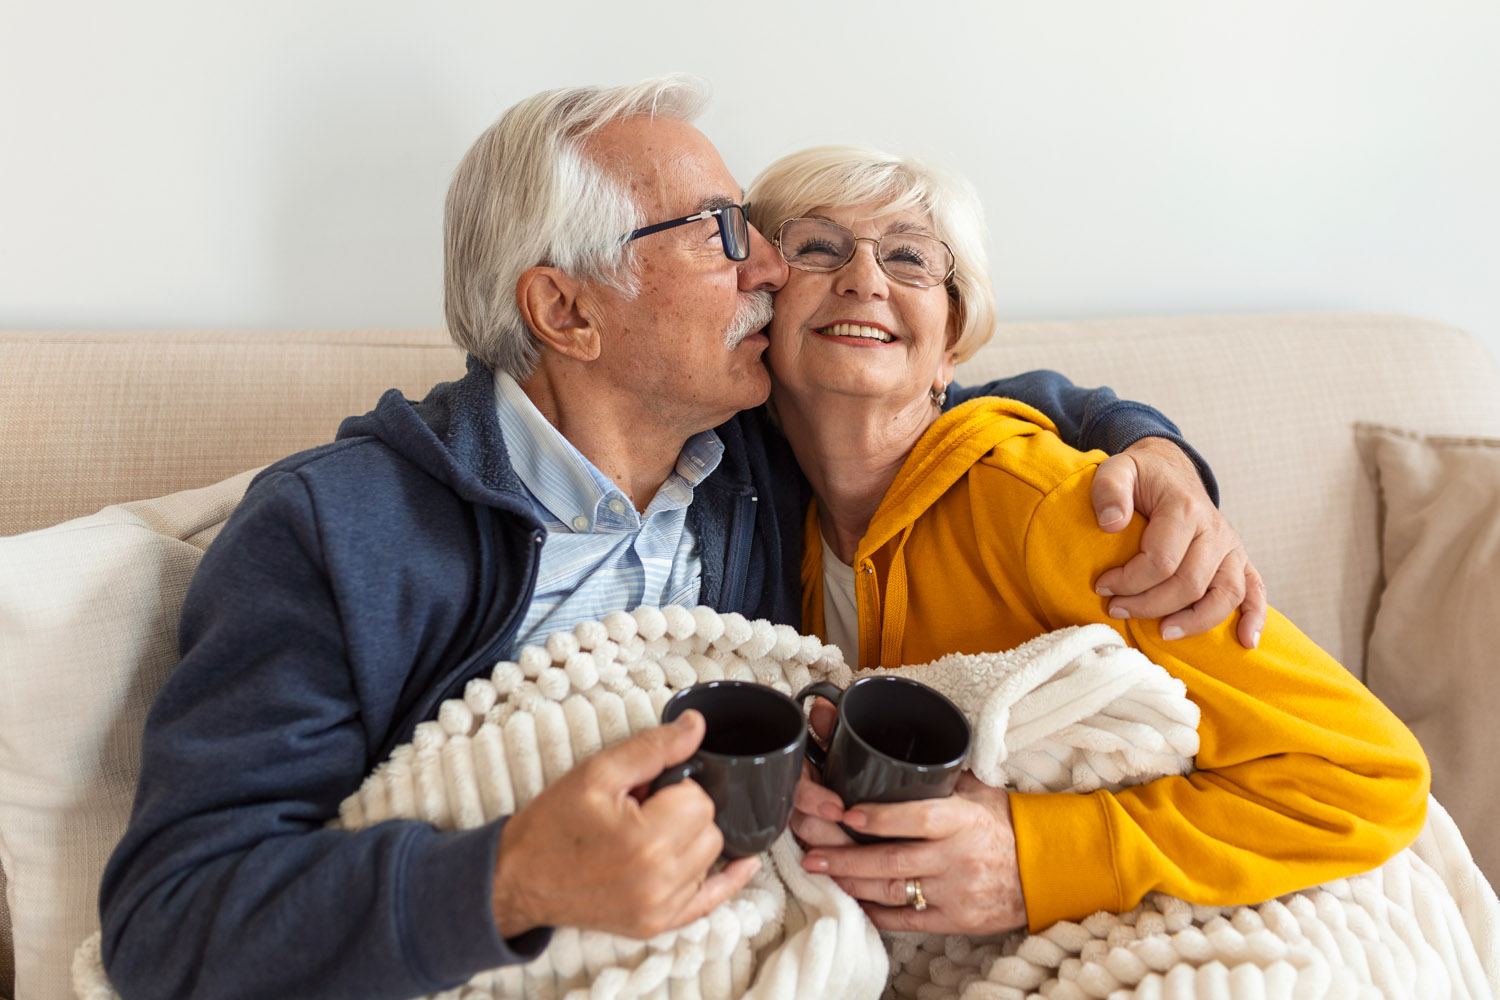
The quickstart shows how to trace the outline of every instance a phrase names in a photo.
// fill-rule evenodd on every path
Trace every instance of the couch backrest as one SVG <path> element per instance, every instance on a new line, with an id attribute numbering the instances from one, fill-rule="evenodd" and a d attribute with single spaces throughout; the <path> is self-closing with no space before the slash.
<path id="1" fill-rule="evenodd" d="M 0 334 L 0 535 L 16 533 L 95 512 L 106 505 L 200 487 L 330 439 L 344 417 L 371 409 L 385 389 L 395 387 L 418 399 L 435 383 L 463 375 L 463 356 L 441 330 L 363 331 Z"/>

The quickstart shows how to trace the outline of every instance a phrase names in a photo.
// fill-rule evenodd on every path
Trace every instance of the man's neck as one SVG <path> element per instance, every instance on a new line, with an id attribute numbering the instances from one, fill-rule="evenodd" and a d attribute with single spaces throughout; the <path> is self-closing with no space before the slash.
<path id="1" fill-rule="evenodd" d="M 669 426 L 659 414 L 641 413 L 637 400 L 630 393 L 542 365 L 520 386 L 539 411 L 580 453 L 623 492 L 639 513 L 643 513 L 672 471 L 691 433 Z"/>

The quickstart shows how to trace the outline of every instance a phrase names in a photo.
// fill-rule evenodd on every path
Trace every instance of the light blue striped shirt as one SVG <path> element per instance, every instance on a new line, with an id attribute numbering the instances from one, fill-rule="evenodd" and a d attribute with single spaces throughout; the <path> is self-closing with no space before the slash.
<path id="1" fill-rule="evenodd" d="M 643 605 L 696 605 L 701 585 L 701 562 L 695 537 L 685 518 L 696 487 L 719 465 L 724 444 L 712 430 L 693 435 L 685 444 L 674 469 L 641 515 L 622 491 L 590 462 L 542 415 L 512 377 L 496 372 L 495 393 L 498 418 L 513 467 L 529 493 L 536 514 L 549 533 L 541 552 L 538 582 L 511 652 L 583 621 Z"/>

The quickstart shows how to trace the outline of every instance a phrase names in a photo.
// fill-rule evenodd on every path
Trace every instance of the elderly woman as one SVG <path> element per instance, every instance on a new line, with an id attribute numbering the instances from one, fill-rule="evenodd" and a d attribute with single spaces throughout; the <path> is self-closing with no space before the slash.
<path id="1" fill-rule="evenodd" d="M 815 495 L 804 535 L 803 628 L 838 644 L 859 668 L 921 663 L 945 654 L 1005 649 L 1059 627 L 1103 621 L 1182 681 L 1201 712 L 1198 771 L 1122 790 L 1089 794 L 1009 794 L 966 776 L 949 799 L 845 808 L 833 793 L 806 780 L 799 789 L 793 829 L 808 846 L 805 868 L 831 874 L 886 929 L 985 934 L 1131 908 L 1153 889 L 1210 906 L 1257 901 L 1379 865 L 1414 838 L 1424 820 L 1429 771 L 1412 735 L 1351 675 L 1273 610 L 1256 649 L 1237 644 L 1232 621 L 1196 637 L 1165 643 L 1152 622 L 1113 619 L 1088 583 L 1135 552 L 1144 522 L 1109 537 L 1095 530 L 1089 492 L 1102 453 L 1081 453 L 1063 444 L 1044 415 L 1013 401 L 979 398 L 942 412 L 954 368 L 990 337 L 995 315 L 982 240 L 982 213 L 971 188 L 912 160 L 855 148 L 825 146 L 784 157 L 760 175 L 749 194 L 755 226 L 772 237 L 792 272 L 776 299 L 767 357 L 780 422 Z M 854 846 L 838 825 L 903 842 Z M 907 905 L 914 878 L 926 903 L 921 913 Z"/>

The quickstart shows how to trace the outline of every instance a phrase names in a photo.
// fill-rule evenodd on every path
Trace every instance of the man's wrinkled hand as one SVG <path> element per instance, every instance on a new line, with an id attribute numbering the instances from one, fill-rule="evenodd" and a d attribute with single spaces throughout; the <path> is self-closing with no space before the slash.
<path id="1" fill-rule="evenodd" d="M 1256 647 L 1268 613 L 1263 579 L 1251 563 L 1240 538 L 1211 501 L 1192 462 L 1174 443 L 1162 438 L 1145 438 L 1101 464 L 1094 478 L 1092 499 L 1100 527 L 1111 533 L 1125 528 L 1135 510 L 1149 519 L 1141 540 L 1141 551 L 1122 566 L 1107 571 L 1094 583 L 1097 593 L 1111 598 L 1108 612 L 1115 618 L 1161 618 L 1161 637 L 1170 640 L 1207 631 L 1240 609 L 1237 637 L 1246 648 Z"/>
<path id="2" fill-rule="evenodd" d="M 697 711 L 687 711 L 673 723 L 644 731 L 579 763 L 508 820 L 501 834 L 491 901 L 500 933 L 507 938 L 536 927 L 564 925 L 605 931 L 642 939 L 686 925 L 709 912 L 744 886 L 759 867 L 759 858 L 741 858 L 711 874 L 723 844 L 711 800 L 695 782 L 682 780 L 641 800 L 639 790 L 664 770 L 689 758 L 702 740 L 705 722 Z"/>

